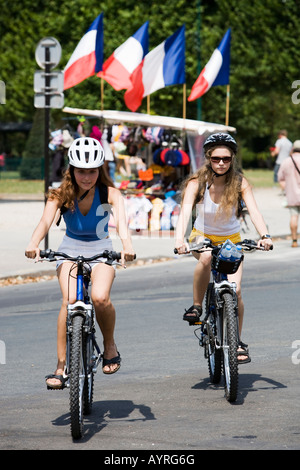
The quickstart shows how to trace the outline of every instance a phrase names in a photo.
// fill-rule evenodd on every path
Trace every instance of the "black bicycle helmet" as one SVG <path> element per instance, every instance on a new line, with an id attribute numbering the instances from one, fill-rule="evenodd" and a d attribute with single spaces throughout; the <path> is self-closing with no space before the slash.
<path id="1" fill-rule="evenodd" d="M 231 135 L 224 133 L 217 133 L 210 135 L 205 141 L 203 146 L 204 152 L 206 152 L 211 148 L 217 146 L 225 146 L 230 148 L 236 155 L 237 151 L 237 144 L 235 140 Z"/>

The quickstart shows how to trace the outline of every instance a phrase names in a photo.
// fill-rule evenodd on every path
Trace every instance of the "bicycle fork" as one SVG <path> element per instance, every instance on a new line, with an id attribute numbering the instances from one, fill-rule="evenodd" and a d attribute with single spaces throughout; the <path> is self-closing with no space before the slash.
<path id="1" fill-rule="evenodd" d="M 228 347 L 223 345 L 223 308 L 224 300 L 223 295 L 227 292 L 231 293 L 232 295 L 235 307 L 237 322 L 237 327 L 238 341 L 239 339 L 238 319 L 237 310 L 237 306 L 236 285 L 233 281 L 231 284 L 228 280 L 222 280 L 219 282 L 215 281 L 213 286 L 214 298 L 207 307 L 206 315 L 203 320 L 200 320 L 197 324 L 201 327 L 195 330 L 195 334 L 199 341 L 199 345 L 204 348 L 204 357 L 208 359 L 208 343 L 213 339 L 215 349 L 224 349 Z M 196 331 L 200 328 L 200 336 L 196 335 Z"/>
<path id="2" fill-rule="evenodd" d="M 89 358 L 89 370 L 84 371 L 87 376 L 90 372 L 95 373 L 97 372 L 97 368 L 101 360 L 101 352 L 99 347 L 96 341 L 95 334 L 95 330 L 93 322 L 93 307 L 91 304 L 87 304 L 80 300 L 78 300 L 73 304 L 67 305 L 67 342 L 66 367 L 67 375 L 71 374 L 70 373 L 70 343 L 72 339 L 72 330 L 73 318 L 76 316 L 82 316 L 84 320 L 83 325 L 83 332 L 94 347 L 96 354 L 92 352 Z"/>

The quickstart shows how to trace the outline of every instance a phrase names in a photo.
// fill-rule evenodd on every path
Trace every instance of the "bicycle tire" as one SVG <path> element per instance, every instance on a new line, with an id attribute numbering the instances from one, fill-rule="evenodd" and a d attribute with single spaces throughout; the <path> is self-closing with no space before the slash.
<path id="1" fill-rule="evenodd" d="M 94 378 L 92 359 L 94 350 L 93 340 L 91 335 L 84 335 L 84 344 L 83 351 L 84 363 L 86 366 L 86 372 L 83 393 L 83 414 L 88 415 L 91 413 L 92 409 L 93 400 Z"/>
<path id="2" fill-rule="evenodd" d="M 227 292 L 223 296 L 224 303 L 223 306 L 223 369 L 224 377 L 225 397 L 230 402 L 236 401 L 238 392 L 238 362 L 237 358 L 238 338 L 238 329 L 237 316 L 235 310 L 235 303 L 232 294 Z"/>
<path id="3" fill-rule="evenodd" d="M 214 303 L 214 298 L 213 283 L 209 283 L 206 293 L 205 298 L 205 313 L 208 318 L 209 325 L 207 327 L 207 336 L 206 351 L 208 362 L 208 367 L 210 379 L 213 384 L 217 384 L 221 381 L 222 373 L 222 356 L 221 349 L 216 348 L 216 338 L 217 336 L 215 316 L 212 310 Z"/>
<path id="4" fill-rule="evenodd" d="M 83 326 L 84 318 L 79 315 L 73 317 L 72 322 L 72 335 L 70 347 L 70 407 L 71 429 L 71 434 L 74 439 L 80 439 L 83 434 L 83 393 L 85 378 L 85 368 L 83 354 Z"/>

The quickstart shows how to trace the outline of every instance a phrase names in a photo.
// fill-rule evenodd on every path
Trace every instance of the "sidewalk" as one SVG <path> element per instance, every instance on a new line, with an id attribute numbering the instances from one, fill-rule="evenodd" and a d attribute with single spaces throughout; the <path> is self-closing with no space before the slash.
<path id="1" fill-rule="evenodd" d="M 42 214 L 44 204 L 43 200 L 35 200 L 29 197 L 18 199 L 0 194 L 0 245 L 2 249 L 2 254 L 0 266 L 0 278 L 18 276 L 35 275 L 49 273 L 55 274 L 55 265 L 49 262 L 37 263 L 24 257 L 25 249 Z M 289 211 L 283 205 L 284 199 L 280 194 L 280 189 L 276 187 L 267 189 L 255 189 L 254 194 L 259 208 L 263 215 L 269 229 L 269 233 L 275 238 L 284 238 L 290 234 L 289 223 Z M 163 258 L 167 259 L 174 258 L 173 250 L 174 246 L 173 232 L 169 237 L 168 233 L 161 232 L 153 234 L 133 234 L 132 237 L 137 256 L 136 265 L 143 264 L 147 261 Z M 49 233 L 49 249 L 57 249 L 65 233 L 63 222 L 60 227 L 53 226 Z M 242 237 L 258 239 L 257 234 L 248 216 L 247 219 L 249 230 L 242 231 Z M 121 244 L 112 231 L 113 245 L 116 251 L 121 250 Z M 40 248 L 44 248 L 43 241 Z"/>

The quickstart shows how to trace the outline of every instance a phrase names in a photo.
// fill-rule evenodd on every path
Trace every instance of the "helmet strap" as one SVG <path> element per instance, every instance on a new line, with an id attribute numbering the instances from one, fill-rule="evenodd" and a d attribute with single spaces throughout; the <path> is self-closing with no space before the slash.
<path id="1" fill-rule="evenodd" d="M 232 170 L 232 166 L 230 166 L 228 170 L 225 173 L 221 174 L 216 173 L 210 165 L 209 167 L 213 174 L 212 182 L 211 183 L 208 187 L 209 190 L 212 185 L 214 180 L 214 177 L 218 177 L 216 178 L 223 176 L 227 174 Z"/>
<path id="2" fill-rule="evenodd" d="M 94 185 L 93 187 L 88 190 L 84 193 L 82 195 L 78 200 L 78 203 L 82 201 L 88 194 L 90 190 L 91 189 L 93 189 Z"/>

